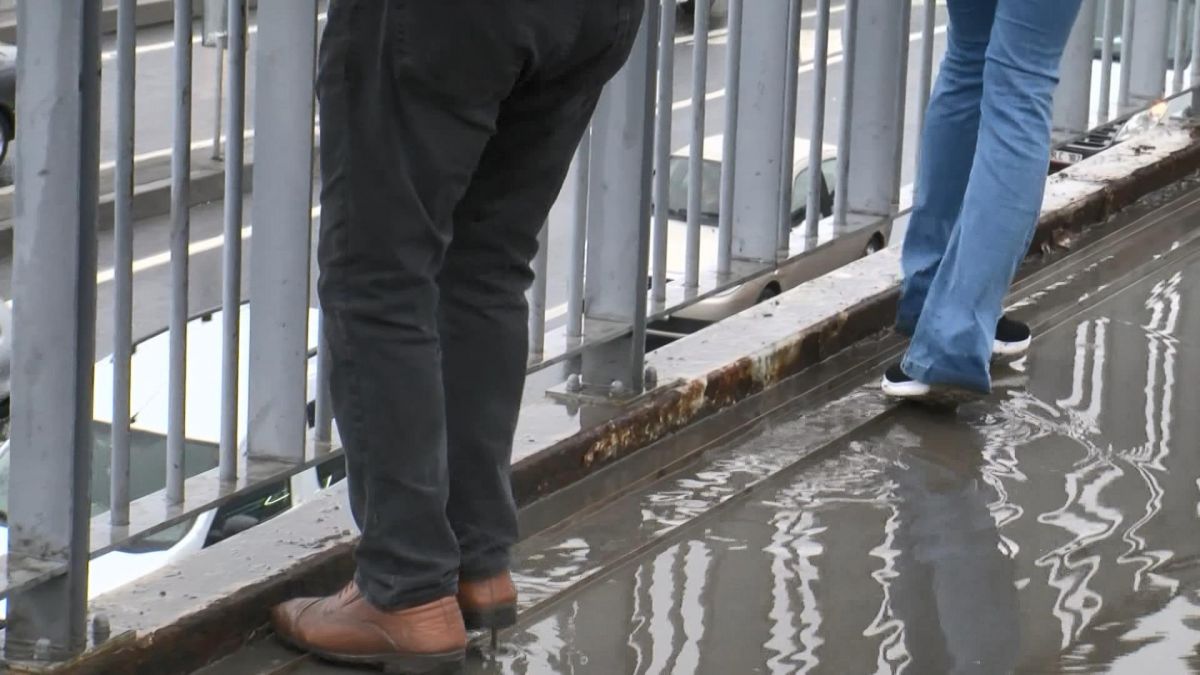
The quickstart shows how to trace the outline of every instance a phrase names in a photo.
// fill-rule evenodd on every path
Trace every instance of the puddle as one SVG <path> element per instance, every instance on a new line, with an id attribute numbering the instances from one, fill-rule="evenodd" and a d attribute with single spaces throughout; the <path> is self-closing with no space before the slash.
<path id="1" fill-rule="evenodd" d="M 1200 671 L 1200 388 L 1200 262 L 1186 267 L 1151 278 L 1039 336 L 1033 355 L 1004 374 L 1023 384 L 947 416 L 906 408 L 871 423 L 819 458 L 788 471 L 788 449 L 804 443 L 806 425 L 781 423 L 682 478 L 650 490 L 619 512 L 632 532 L 667 536 L 643 554 L 568 595 L 509 638 L 505 649 L 470 663 L 472 673 L 917 673 L 1098 672 L 1166 673 Z M 544 550 L 529 551 L 521 587 L 537 600 L 581 579 L 604 554 L 605 538 L 586 531 Z M 780 470 L 744 497 L 738 491 Z M 688 521 L 719 503 L 726 505 L 692 524 Z"/>

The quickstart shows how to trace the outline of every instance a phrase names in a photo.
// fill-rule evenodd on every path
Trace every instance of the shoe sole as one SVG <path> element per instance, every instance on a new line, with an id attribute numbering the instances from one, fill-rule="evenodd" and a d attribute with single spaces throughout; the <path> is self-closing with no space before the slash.
<path id="1" fill-rule="evenodd" d="M 992 362 L 1003 363 L 1007 363 L 1018 359 L 1026 355 L 1030 350 L 1032 343 L 1032 337 L 1023 341 L 1010 343 L 998 341 L 994 342 L 992 358 Z"/>
<path id="2" fill-rule="evenodd" d="M 517 622 L 517 608 L 515 604 L 497 606 L 492 608 L 476 610 L 462 609 L 463 618 L 467 629 L 472 631 L 487 630 L 500 630 L 514 626 Z"/>
<path id="3" fill-rule="evenodd" d="M 886 396 L 899 399 L 916 399 L 925 397 L 929 395 L 933 388 L 929 385 L 915 381 L 900 383 L 893 382 L 885 376 L 881 384 L 881 389 Z"/>
<path id="4" fill-rule="evenodd" d="M 881 388 L 885 396 L 896 400 L 908 402 L 937 409 L 955 409 L 959 406 L 980 399 L 980 395 L 961 388 L 946 386 L 933 386 L 914 381 L 905 383 L 894 383 L 884 378 Z"/>
<path id="5" fill-rule="evenodd" d="M 308 653 L 317 658 L 327 662 L 359 666 L 372 666 L 381 668 L 383 672 L 399 675 L 449 675 L 462 673 L 465 666 L 466 656 L 466 649 L 434 654 L 382 654 L 360 655 L 344 654 L 322 650 L 299 644 L 278 633 L 277 638 L 292 649 Z"/>

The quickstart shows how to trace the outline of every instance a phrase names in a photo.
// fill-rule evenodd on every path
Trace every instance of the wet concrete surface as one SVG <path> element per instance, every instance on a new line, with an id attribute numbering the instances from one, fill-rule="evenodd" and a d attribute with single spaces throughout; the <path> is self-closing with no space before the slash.
<path id="1" fill-rule="evenodd" d="M 1125 282 L 1057 291 L 1080 298 L 1056 309 L 1041 328 L 1029 358 L 996 371 L 997 393 L 949 414 L 887 404 L 866 372 L 856 388 L 816 410 L 786 407 L 684 469 L 572 522 L 523 542 L 518 553 L 523 619 L 497 654 L 477 649 L 466 667 L 471 673 L 966 673 L 1051 672 L 1182 673 L 1200 671 L 1200 254 L 1200 245 L 1176 242 L 1165 247 Z M 298 657 L 268 640 L 214 667 L 211 672 L 355 673 Z"/>

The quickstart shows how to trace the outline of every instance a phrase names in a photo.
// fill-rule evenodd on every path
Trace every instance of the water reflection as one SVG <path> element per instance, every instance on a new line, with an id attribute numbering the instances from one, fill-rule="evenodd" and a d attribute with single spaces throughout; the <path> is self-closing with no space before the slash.
<path id="1" fill-rule="evenodd" d="M 971 428 L 939 416 L 911 413 L 889 418 L 866 440 L 760 491 L 758 497 L 735 505 L 716 519 L 702 523 L 646 559 L 631 564 L 595 584 L 515 638 L 511 652 L 497 655 L 482 666 L 491 672 L 644 673 L 815 672 L 839 664 L 833 672 L 998 673 L 1011 671 L 1019 638 L 1012 563 L 1001 542 L 992 508 L 1003 501 L 983 476 L 982 436 Z M 661 522 L 644 510 L 643 519 Z M 652 502 L 664 503 L 658 492 Z"/>
<path id="2" fill-rule="evenodd" d="M 983 478 L 979 436 L 969 427 L 945 418 L 930 419 L 926 416 L 903 426 L 892 437 L 905 430 L 910 431 L 899 460 L 889 468 L 888 476 L 895 486 L 895 503 L 899 524 L 895 545 L 900 552 L 892 595 L 893 609 L 903 625 L 909 659 L 907 673 L 1008 673 L 1015 668 L 1020 636 L 1013 562 L 1001 549 L 996 523 L 989 505 L 997 496 Z"/>
<path id="3" fill-rule="evenodd" d="M 514 673 L 914 673 L 1104 672 L 1165 673 L 1200 671 L 1200 389 L 1182 384 L 1200 382 L 1200 296 L 1194 288 L 1200 263 L 1132 288 L 1039 336 L 1033 355 L 1014 372 L 1028 381 L 948 418 L 905 408 L 873 421 L 817 458 L 795 464 L 803 443 L 831 417 L 787 418 L 680 476 L 670 478 L 558 533 L 534 539 L 523 552 L 522 584 L 531 613 L 504 653 L 472 664 L 478 671 Z M 863 390 L 847 401 L 847 410 L 883 410 L 877 394 Z"/>

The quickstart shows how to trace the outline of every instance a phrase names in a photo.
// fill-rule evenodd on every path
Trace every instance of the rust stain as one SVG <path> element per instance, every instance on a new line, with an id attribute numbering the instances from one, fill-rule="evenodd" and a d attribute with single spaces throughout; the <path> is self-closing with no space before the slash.
<path id="1" fill-rule="evenodd" d="M 890 321 L 886 312 L 874 323 L 866 321 L 861 329 L 847 331 L 851 317 L 874 306 L 891 302 L 891 293 L 834 316 L 797 334 L 790 340 L 754 357 L 745 357 L 713 371 L 702 381 L 694 381 L 655 396 L 637 408 L 571 440 L 570 445 L 580 448 L 578 472 L 585 474 L 649 445 L 699 420 L 717 413 L 798 373 L 851 343 L 885 327 L 883 322 Z M 561 487 L 566 476 L 545 475 L 538 482 L 538 493 L 545 494 L 556 484 Z"/>

